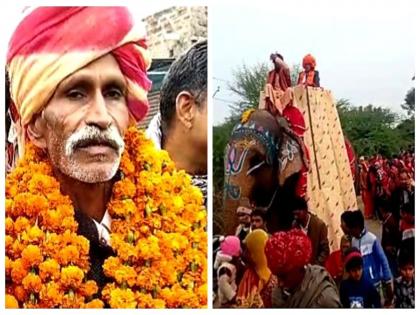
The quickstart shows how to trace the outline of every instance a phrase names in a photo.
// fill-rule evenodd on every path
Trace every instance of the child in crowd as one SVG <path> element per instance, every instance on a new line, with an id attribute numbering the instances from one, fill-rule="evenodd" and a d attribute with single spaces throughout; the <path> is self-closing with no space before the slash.
<path id="1" fill-rule="evenodd" d="M 388 264 L 388 260 L 380 243 L 376 235 L 370 232 L 366 229 L 363 214 L 360 210 L 355 211 L 349 211 L 350 215 L 345 218 L 345 223 L 352 238 L 352 246 L 360 250 L 363 260 L 363 266 L 365 278 L 376 287 L 379 293 L 383 285 L 385 286 L 384 298 L 386 307 L 391 307 L 393 298 L 392 274 Z"/>
<path id="2" fill-rule="evenodd" d="M 340 298 L 341 302 L 345 308 L 380 308 L 381 306 L 380 296 L 374 285 L 364 276 L 363 263 L 363 259 L 360 251 L 356 248 L 351 248 L 346 252 L 346 256 L 344 262 L 345 269 L 348 273 L 348 278 L 342 281 L 340 287 Z"/>
<path id="3" fill-rule="evenodd" d="M 220 250 L 217 252 L 214 265 L 214 269 L 216 269 L 217 283 L 218 289 L 217 294 L 219 307 L 226 307 L 233 303 L 234 303 L 237 291 L 236 277 L 238 261 L 241 253 L 241 248 L 240 239 L 236 236 L 228 236 L 221 241 Z"/>
<path id="4" fill-rule="evenodd" d="M 415 308 L 415 301 L 414 278 L 414 257 L 413 253 L 401 252 L 399 258 L 399 263 L 400 277 L 396 278 L 394 282 L 395 302 L 395 308 Z"/>
<path id="5" fill-rule="evenodd" d="M 332 277 L 339 288 L 341 281 L 346 278 L 343 277 L 344 273 L 344 260 L 346 251 L 351 247 L 351 237 L 347 236 L 348 235 L 343 235 L 340 242 L 340 249 L 331 253 L 327 259 L 325 265 L 325 267 Z"/>

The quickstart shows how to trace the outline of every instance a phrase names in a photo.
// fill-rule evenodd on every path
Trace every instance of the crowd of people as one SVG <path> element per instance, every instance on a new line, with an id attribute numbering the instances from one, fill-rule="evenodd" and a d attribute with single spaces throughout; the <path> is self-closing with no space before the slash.
<path id="1" fill-rule="evenodd" d="M 330 253 L 328 237 L 328 227 L 318 216 L 310 211 L 304 198 L 296 197 L 291 203 L 294 221 L 290 230 L 268 234 L 265 212 L 257 208 L 242 204 L 237 209 L 238 226 L 235 235 L 220 238 L 220 247 L 216 252 L 214 264 L 214 307 L 255 308 L 311 308 L 315 307 L 326 308 L 391 308 L 414 308 L 414 194 L 410 194 L 406 203 L 399 204 L 399 221 L 390 216 L 396 211 L 384 212 L 387 203 L 381 203 L 383 223 L 382 240 L 370 231 L 365 223 L 365 216 L 361 210 L 347 210 L 341 214 L 341 228 L 343 232 L 339 250 Z"/>

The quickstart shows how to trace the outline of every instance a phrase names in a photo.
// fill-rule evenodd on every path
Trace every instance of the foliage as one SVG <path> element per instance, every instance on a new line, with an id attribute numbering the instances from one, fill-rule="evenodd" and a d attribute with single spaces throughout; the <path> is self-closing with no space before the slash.
<path id="1" fill-rule="evenodd" d="M 405 103 L 400 106 L 406 111 L 409 116 L 413 116 L 414 118 L 415 104 L 415 89 L 413 86 L 407 93 L 405 97 Z"/>
<path id="2" fill-rule="evenodd" d="M 240 101 L 237 102 L 230 106 L 231 110 L 231 117 L 237 119 L 239 118 L 241 113 L 248 109 L 258 107 L 260 95 L 260 91 L 263 90 L 269 70 L 270 70 L 268 65 L 264 63 L 259 63 L 253 66 L 248 66 L 244 64 L 240 67 L 233 71 L 235 81 L 228 86 L 230 90 L 240 97 Z"/>
<path id="3" fill-rule="evenodd" d="M 360 106 L 352 106 L 348 100 L 344 99 L 337 100 L 337 109 L 339 114 L 342 127 L 344 133 L 352 143 L 358 155 L 371 155 L 378 153 L 389 157 L 403 149 L 405 149 L 414 144 L 414 119 L 411 118 L 400 122 L 398 115 L 385 108 L 377 106 L 369 105 L 364 107 Z"/>

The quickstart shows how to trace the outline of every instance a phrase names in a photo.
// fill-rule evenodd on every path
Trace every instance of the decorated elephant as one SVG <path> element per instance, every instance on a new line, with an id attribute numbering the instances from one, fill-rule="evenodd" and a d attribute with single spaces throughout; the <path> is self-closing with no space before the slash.
<path id="1" fill-rule="evenodd" d="M 296 188 L 300 183 L 301 170 L 309 167 L 305 152 L 305 146 L 302 139 L 291 130 L 286 120 L 281 118 L 276 118 L 267 111 L 263 110 L 256 110 L 245 113 L 242 117 L 241 122 L 234 127 L 225 152 L 224 202 L 222 215 L 223 233 L 228 234 L 233 233 L 237 224 L 236 213 L 240 200 L 247 199 L 255 207 L 262 208 L 267 211 L 267 228 L 270 233 L 290 228 L 293 218 L 292 212 L 289 204 L 296 192 Z M 346 147 L 351 169 L 354 170 L 355 158 L 355 153 L 349 141 L 345 139 Z"/>
<path id="2" fill-rule="evenodd" d="M 309 165 L 304 153 L 305 148 L 303 142 L 289 127 L 286 120 L 276 118 L 265 110 L 256 110 L 244 114 L 240 123 L 234 127 L 225 153 L 225 177 L 224 190 L 223 229 L 226 234 L 233 233 L 236 223 L 235 212 L 241 199 L 247 198 L 253 206 L 267 209 L 267 225 L 269 232 L 287 229 L 291 226 L 293 217 L 288 205 L 291 195 L 295 193 L 296 187 L 302 167 Z"/>

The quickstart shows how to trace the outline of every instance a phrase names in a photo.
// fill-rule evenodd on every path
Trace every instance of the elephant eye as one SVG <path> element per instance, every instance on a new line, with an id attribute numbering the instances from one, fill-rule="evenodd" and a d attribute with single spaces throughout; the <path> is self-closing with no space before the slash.
<path id="1" fill-rule="evenodd" d="M 250 158 L 250 166 L 248 172 L 247 170 L 247 175 L 251 175 L 250 174 L 258 169 L 265 164 L 265 160 L 263 157 L 263 156 L 257 154 Z"/>

